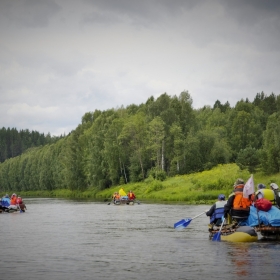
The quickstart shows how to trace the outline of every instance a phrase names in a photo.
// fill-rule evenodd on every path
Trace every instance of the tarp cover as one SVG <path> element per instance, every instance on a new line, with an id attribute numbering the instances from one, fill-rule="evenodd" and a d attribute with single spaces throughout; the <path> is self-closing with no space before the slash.
<path id="1" fill-rule="evenodd" d="M 259 210 L 257 214 L 257 209 L 253 206 L 251 206 L 250 209 L 250 214 L 247 220 L 242 223 L 242 225 L 253 226 L 251 227 L 259 225 L 259 223 L 262 224 L 269 226 L 280 226 L 280 211 L 277 207 L 273 206 L 272 206 L 270 210 L 266 212 L 265 211 L 261 211 Z M 258 218 L 259 216 L 259 220 Z"/>
<path id="2" fill-rule="evenodd" d="M 122 187 L 119 191 L 120 196 L 126 196 L 127 195 L 123 189 Z"/>

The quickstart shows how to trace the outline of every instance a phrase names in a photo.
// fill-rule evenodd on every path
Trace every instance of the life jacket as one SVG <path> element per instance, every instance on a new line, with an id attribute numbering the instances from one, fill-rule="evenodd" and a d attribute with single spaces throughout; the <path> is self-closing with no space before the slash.
<path id="1" fill-rule="evenodd" d="M 17 197 L 16 196 L 12 196 L 12 198 L 10 200 L 10 205 L 17 205 Z"/>
<path id="2" fill-rule="evenodd" d="M 18 197 L 17 200 L 17 204 L 22 204 L 23 202 L 22 198 L 20 197 Z"/>
<path id="3" fill-rule="evenodd" d="M 272 203 L 275 204 L 275 199 L 274 192 L 272 190 L 268 189 L 261 189 L 256 192 L 256 195 L 257 197 L 260 192 L 262 194 L 262 198 L 264 198 L 268 200 Z"/>
<path id="4" fill-rule="evenodd" d="M 130 192 L 128 194 L 128 198 L 131 200 L 135 199 L 135 197 L 134 193 Z"/>
<path id="5" fill-rule="evenodd" d="M 214 212 L 210 218 L 210 223 L 212 223 L 216 221 L 218 219 L 222 218 L 224 215 L 224 205 L 228 202 L 226 201 L 218 201 L 215 203 L 216 207 Z"/>
<path id="6" fill-rule="evenodd" d="M 115 195 L 115 200 L 120 200 L 120 195 L 118 194 Z"/>
<path id="7" fill-rule="evenodd" d="M 249 215 L 250 211 L 250 207 L 252 204 L 252 202 L 250 198 L 247 198 L 243 197 L 243 194 L 244 184 L 241 184 L 236 186 L 234 191 L 235 195 L 235 197 L 233 201 L 233 206 L 231 212 L 231 216 L 234 218 L 247 218 Z"/>

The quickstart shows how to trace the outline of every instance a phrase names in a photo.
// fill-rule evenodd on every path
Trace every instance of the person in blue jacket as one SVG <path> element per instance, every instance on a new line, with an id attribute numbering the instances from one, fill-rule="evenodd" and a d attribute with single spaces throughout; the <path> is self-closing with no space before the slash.
<path id="1" fill-rule="evenodd" d="M 8 194 L 6 194 L 2 199 L 1 203 L 2 205 L 2 210 L 4 210 L 4 211 L 8 209 L 10 205 L 10 199 Z"/>
<path id="2" fill-rule="evenodd" d="M 212 226 L 217 225 L 215 226 L 220 226 L 222 222 L 222 219 L 224 215 L 224 206 L 227 202 L 225 199 L 225 195 L 223 194 L 219 194 L 218 199 L 218 201 L 214 203 L 210 209 L 206 212 L 206 215 L 210 217 L 210 223 Z"/>

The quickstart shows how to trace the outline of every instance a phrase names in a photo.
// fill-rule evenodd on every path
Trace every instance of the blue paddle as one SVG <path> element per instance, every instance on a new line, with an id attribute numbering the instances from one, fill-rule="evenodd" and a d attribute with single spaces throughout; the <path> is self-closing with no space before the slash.
<path id="1" fill-rule="evenodd" d="M 224 217 L 218 233 L 215 233 L 212 239 L 212 241 L 220 241 L 221 239 L 221 231 L 224 223 L 226 219 Z"/>
<path id="2" fill-rule="evenodd" d="M 183 219 L 175 223 L 174 226 L 175 229 L 181 228 L 185 228 L 189 225 L 192 220 L 204 214 L 205 212 L 205 211 L 196 216 L 192 218 L 189 218 Z"/>

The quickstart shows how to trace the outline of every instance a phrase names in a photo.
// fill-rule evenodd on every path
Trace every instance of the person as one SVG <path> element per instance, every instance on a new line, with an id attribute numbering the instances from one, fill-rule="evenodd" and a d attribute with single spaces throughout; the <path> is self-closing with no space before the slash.
<path id="1" fill-rule="evenodd" d="M 250 213 L 250 207 L 252 204 L 251 196 L 248 198 L 243 197 L 244 181 L 243 179 L 239 178 L 238 178 L 234 184 L 234 192 L 229 198 L 227 202 L 224 207 L 224 219 L 225 217 L 226 219 L 229 214 L 235 221 L 240 222 L 247 219 Z"/>
<path id="2" fill-rule="evenodd" d="M 119 191 L 119 195 L 121 196 L 121 200 L 128 200 L 128 197 L 126 193 L 123 189 L 122 187 Z"/>
<path id="3" fill-rule="evenodd" d="M 119 199 L 121 198 L 119 193 L 117 192 L 115 192 L 114 197 L 114 202 L 117 201 L 121 200 Z"/>
<path id="4" fill-rule="evenodd" d="M 13 193 L 10 200 L 10 206 L 8 208 L 13 210 L 17 210 L 18 209 L 17 204 L 17 195 L 14 193 Z"/>
<path id="5" fill-rule="evenodd" d="M 223 194 L 219 194 L 218 197 L 218 201 L 216 201 L 206 213 L 207 214 L 205 215 L 210 217 L 210 223 L 213 227 L 213 225 L 220 226 L 222 222 L 222 219 L 224 215 L 224 205 L 226 204 L 225 195 Z"/>
<path id="6" fill-rule="evenodd" d="M 272 183 L 271 182 L 270 187 L 274 194 L 275 204 L 279 209 L 280 207 L 280 193 L 278 185 L 276 183 Z"/>
<path id="7" fill-rule="evenodd" d="M 128 198 L 131 202 L 131 200 L 135 200 L 136 198 L 135 194 L 130 190 L 128 194 Z"/>
<path id="8" fill-rule="evenodd" d="M 17 203 L 19 210 L 22 210 L 20 211 L 25 212 L 25 210 L 27 210 L 26 206 L 21 197 L 19 196 L 17 199 Z"/>
<path id="9" fill-rule="evenodd" d="M 112 196 L 114 202 L 116 199 L 117 192 L 114 192 L 114 193 Z"/>
<path id="10" fill-rule="evenodd" d="M 6 194 L 2 199 L 2 210 L 7 211 L 9 209 L 10 203 L 10 198 L 8 194 Z"/>
<path id="11" fill-rule="evenodd" d="M 256 200 L 259 199 L 264 198 L 268 200 L 273 204 L 275 204 L 275 200 L 274 193 L 271 189 L 266 189 L 266 186 L 264 184 L 260 183 L 257 187 L 258 189 L 255 194 Z"/>

